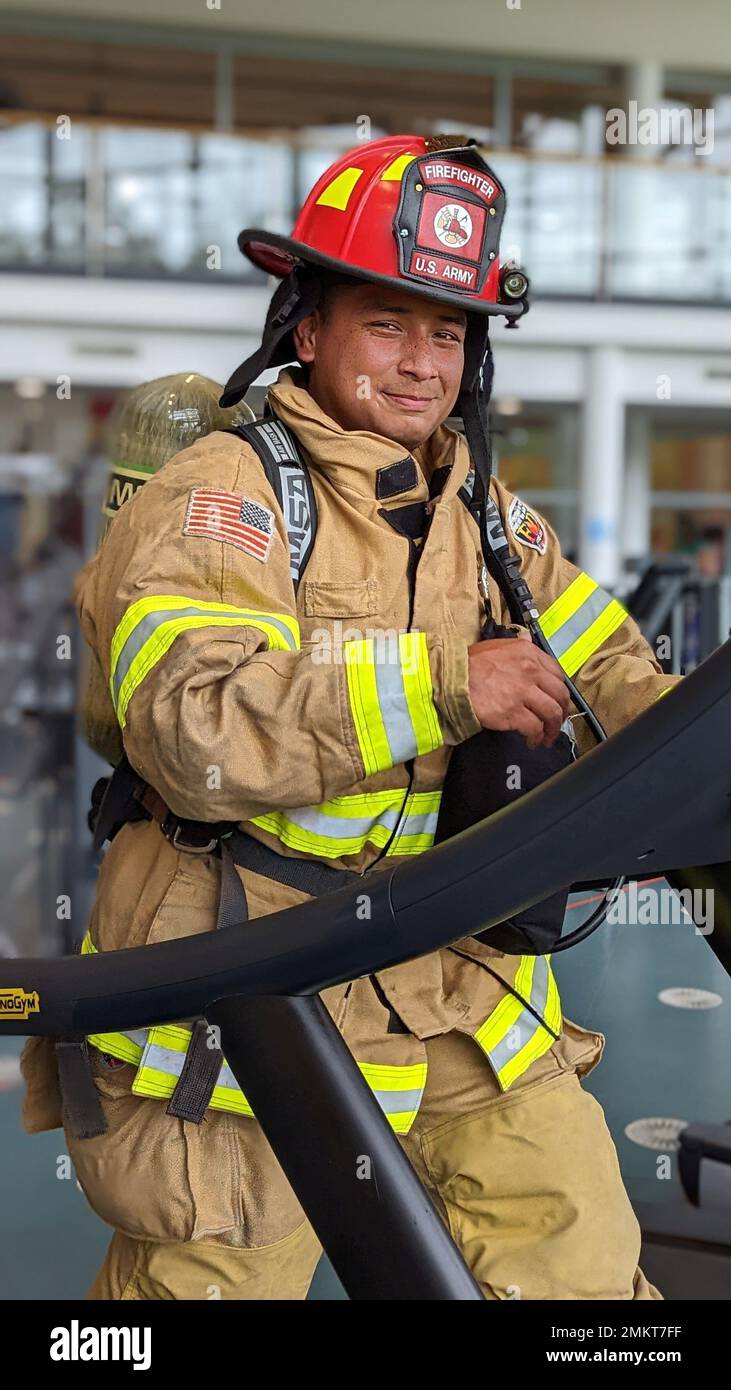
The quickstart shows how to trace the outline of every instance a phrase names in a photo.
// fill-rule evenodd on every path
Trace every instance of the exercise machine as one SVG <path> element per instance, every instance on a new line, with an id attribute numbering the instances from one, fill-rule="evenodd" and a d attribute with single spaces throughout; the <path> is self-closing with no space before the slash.
<path id="1" fill-rule="evenodd" d="M 84 1035 L 202 1016 L 220 1028 L 223 1051 L 350 1298 L 359 1299 L 480 1299 L 480 1292 L 317 994 L 323 989 L 426 954 L 500 922 L 570 884 L 665 874 L 672 885 L 712 887 L 716 894 L 715 931 L 705 938 L 728 972 L 731 966 L 731 642 L 727 642 L 672 691 L 616 735 L 496 815 L 417 858 L 381 868 L 361 882 L 288 910 L 212 933 L 116 952 L 54 960 L 16 960 L 0 962 L 0 1034 Z M 20 992 L 38 995 L 38 1011 L 13 1018 L 8 1001 Z M 378 1182 L 358 1181 L 357 1159 L 367 1154 Z M 365 891 L 371 900 L 368 919 L 356 910 Z M 713 1160 L 725 1165 L 730 1153 L 719 1145 Z"/>

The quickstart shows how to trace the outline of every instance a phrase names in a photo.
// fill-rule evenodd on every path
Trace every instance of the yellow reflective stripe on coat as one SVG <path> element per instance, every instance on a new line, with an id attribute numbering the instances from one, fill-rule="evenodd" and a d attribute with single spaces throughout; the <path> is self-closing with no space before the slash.
<path id="1" fill-rule="evenodd" d="M 577 673 L 583 665 L 604 643 L 628 617 L 627 610 L 587 574 L 581 572 L 539 618 L 539 624 L 556 658 L 569 677 Z"/>
<path id="2" fill-rule="evenodd" d="M 134 1065 L 138 1065 L 143 1054 L 147 1039 L 147 1028 L 126 1033 L 117 1032 L 106 1034 L 97 1034 L 89 1035 L 87 1040 L 98 1050 Z"/>
<path id="3" fill-rule="evenodd" d="M 387 855 L 411 855 L 421 853 L 433 846 L 442 791 L 410 793 L 404 801 L 404 791 L 397 789 L 338 797 L 314 806 L 267 813 L 252 818 L 251 823 L 276 836 L 283 845 L 295 851 L 332 859 L 360 853 L 368 842 L 379 848 L 386 846 L 399 825 L 399 832 L 387 851 Z"/>
<path id="4" fill-rule="evenodd" d="M 168 1024 L 152 1027 L 149 1031 L 147 1040 L 131 1090 L 134 1094 L 151 1098 L 168 1099 L 172 1096 L 183 1067 L 191 1036 L 191 1030 L 183 1025 Z M 217 1081 L 209 1102 L 209 1108 L 253 1117 L 253 1112 L 224 1057 Z"/>
<path id="5" fill-rule="evenodd" d="M 427 1062 L 398 1066 L 357 1062 L 358 1067 L 395 1132 L 401 1134 L 408 1133 L 417 1115 L 425 1089 L 427 1074 Z"/>
<path id="6" fill-rule="evenodd" d="M 126 1062 L 136 1065 L 140 1061 L 147 1038 L 147 1028 L 125 1032 L 100 1033 L 89 1035 L 87 1040 L 99 1050 Z M 81 943 L 80 954 L 85 955 L 98 953 L 88 930 Z"/>
<path id="7" fill-rule="evenodd" d="M 434 701 L 427 641 L 424 632 L 415 631 L 381 638 L 371 638 L 346 642 L 343 648 L 350 706 L 366 777 L 441 747 L 443 739 Z"/>
<path id="8" fill-rule="evenodd" d="M 127 707 L 134 692 L 167 652 L 178 635 L 187 630 L 212 627 L 253 627 L 264 633 L 272 650 L 298 650 L 300 646 L 300 632 L 297 620 L 285 614 L 269 613 L 222 603 L 195 599 L 180 595 L 151 595 L 133 603 L 126 611 L 113 635 L 110 664 L 110 692 L 120 726 L 125 728 Z"/>
<path id="9" fill-rule="evenodd" d="M 134 1094 L 147 1098 L 168 1099 L 173 1095 L 191 1038 L 191 1028 L 176 1024 L 165 1024 L 135 1031 L 90 1035 L 87 1041 L 98 1050 L 138 1066 L 131 1089 Z M 400 1066 L 358 1062 L 359 1068 L 395 1132 L 401 1134 L 408 1133 L 415 1120 L 426 1084 L 427 1062 Z M 208 1108 L 252 1117 L 254 1113 L 224 1057 Z M 82 954 L 97 953 L 88 931 L 80 948 Z"/>
<path id="10" fill-rule="evenodd" d="M 426 1083 L 427 1063 L 405 1066 L 394 1066 L 358 1062 L 359 1068 L 395 1132 L 407 1133 L 415 1119 Z M 151 1098 L 168 1099 L 172 1096 L 182 1069 L 190 1037 L 188 1029 L 175 1025 L 161 1025 L 150 1030 L 148 1042 L 132 1087 L 133 1093 Z M 225 1058 L 209 1103 L 209 1108 L 252 1116 L 253 1112 Z"/>
<path id="11" fill-rule="evenodd" d="M 515 976 L 514 987 L 522 999 L 510 993 L 504 997 L 473 1036 L 489 1060 L 500 1088 L 504 1091 L 552 1046 L 561 1030 L 562 1022 L 559 994 L 548 956 L 523 956 Z"/>
<path id="12" fill-rule="evenodd" d="M 125 1034 L 93 1035 L 88 1040 L 96 1048 L 127 1061 L 137 1061 L 137 1071 L 131 1086 L 132 1094 L 151 1099 L 171 1099 L 181 1073 L 191 1036 L 190 1030 L 182 1025 L 166 1024 L 143 1030 L 144 1047 L 135 1044 L 136 1056 L 130 1056 L 131 1042 L 141 1034 Z M 395 1132 L 401 1134 L 408 1133 L 416 1117 L 426 1084 L 427 1063 L 398 1066 L 357 1062 L 360 1070 Z M 207 1108 L 252 1117 L 254 1113 L 225 1058 Z"/>

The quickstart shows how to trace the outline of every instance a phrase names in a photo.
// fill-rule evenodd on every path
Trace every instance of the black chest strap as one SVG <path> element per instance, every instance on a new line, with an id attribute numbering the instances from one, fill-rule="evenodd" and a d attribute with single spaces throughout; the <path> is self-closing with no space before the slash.
<path id="1" fill-rule="evenodd" d="M 245 425 L 231 427 L 224 431 L 235 435 L 248 444 L 257 455 L 282 511 L 288 536 L 291 575 L 296 592 L 314 546 L 317 528 L 317 506 L 310 476 L 295 435 L 275 415 L 271 414 Z"/>
<path id="2" fill-rule="evenodd" d="M 271 412 L 260 419 L 244 425 L 229 427 L 225 432 L 233 434 L 249 444 L 258 457 L 283 513 L 288 537 L 290 556 L 290 570 L 296 592 L 312 552 L 316 536 L 318 519 L 317 504 L 309 472 L 296 435 Z M 475 495 L 475 471 L 471 469 L 457 495 L 479 526 L 480 504 Z M 507 545 L 499 511 L 492 498 L 488 498 L 486 510 L 489 528 L 495 542 Z M 430 488 L 430 498 L 438 497 L 452 468 L 448 465 L 435 471 Z M 412 506 L 414 514 L 418 511 L 422 532 L 425 504 L 419 503 Z M 380 513 L 390 521 L 394 514 L 383 509 Z M 405 514 L 409 507 L 404 507 L 398 511 Z M 411 534 L 411 524 L 403 533 Z"/>

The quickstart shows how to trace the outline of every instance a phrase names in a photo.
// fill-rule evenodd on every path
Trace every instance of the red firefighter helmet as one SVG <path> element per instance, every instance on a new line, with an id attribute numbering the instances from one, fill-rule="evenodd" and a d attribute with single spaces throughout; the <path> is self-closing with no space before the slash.
<path id="1" fill-rule="evenodd" d="M 239 248 L 256 266 L 282 278 L 303 263 L 373 281 L 385 282 L 484 314 L 503 314 L 516 319 L 525 307 L 516 297 L 501 303 L 499 239 L 505 208 L 505 191 L 475 145 L 462 136 L 395 136 L 367 142 L 347 152 L 323 173 L 307 197 L 290 237 L 257 229 L 245 229 L 239 236 Z"/>
<path id="2" fill-rule="evenodd" d="M 485 408 L 491 374 L 487 329 L 489 316 L 502 315 L 514 323 L 527 309 L 528 280 L 516 267 L 499 265 L 499 240 L 506 202 L 504 189 L 482 157 L 475 142 L 459 135 L 426 137 L 398 135 L 364 143 L 341 157 L 324 172 L 306 199 L 290 237 L 261 229 L 244 228 L 237 241 L 241 250 L 255 265 L 283 280 L 270 302 L 261 345 L 231 376 L 221 398 L 221 406 L 235 405 L 264 369 L 296 360 L 292 329 L 318 305 L 324 273 L 383 283 L 467 310 L 468 322 L 461 400 L 478 393 Z"/>

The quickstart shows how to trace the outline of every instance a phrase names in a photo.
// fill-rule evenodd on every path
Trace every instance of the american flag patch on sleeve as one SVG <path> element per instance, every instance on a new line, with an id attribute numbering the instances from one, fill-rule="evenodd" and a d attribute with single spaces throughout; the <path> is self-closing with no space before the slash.
<path id="1" fill-rule="evenodd" d="M 230 544 L 263 562 L 267 560 L 275 532 L 275 520 L 273 512 L 249 497 L 222 490 L 199 487 L 191 490 L 182 533 Z"/>

